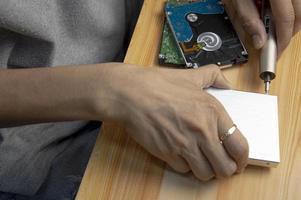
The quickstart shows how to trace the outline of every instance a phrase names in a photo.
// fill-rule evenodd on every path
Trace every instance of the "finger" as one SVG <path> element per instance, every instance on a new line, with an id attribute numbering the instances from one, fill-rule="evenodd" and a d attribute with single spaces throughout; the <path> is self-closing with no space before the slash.
<path id="1" fill-rule="evenodd" d="M 295 34 L 299 32 L 301 28 L 301 1 L 299 0 L 292 0 L 293 5 L 295 14 L 295 18 L 294 33 Z"/>
<path id="2" fill-rule="evenodd" d="M 294 28 L 295 14 L 293 5 L 291 0 L 271 0 L 270 2 L 276 28 L 277 39 L 278 47 L 278 51 L 279 55 L 281 54 L 283 50 L 287 47 L 293 35 Z"/>
<path id="3" fill-rule="evenodd" d="M 215 173 L 216 177 L 221 178 L 223 178 L 228 177 L 234 174 L 237 170 L 237 166 L 235 162 L 228 154 L 221 143 L 220 142 L 217 136 L 219 134 L 216 132 L 210 134 L 216 135 L 216 138 L 211 141 L 204 142 L 204 141 L 200 142 L 199 146 L 202 151 L 206 157 L 209 161 Z"/>
<path id="4" fill-rule="evenodd" d="M 232 22 L 236 20 L 236 14 L 237 14 L 235 9 L 232 3 L 232 0 L 222 0 L 222 2 L 226 11 L 227 11 L 228 16 L 230 17 L 231 21 Z"/>
<path id="5" fill-rule="evenodd" d="M 230 137 L 225 139 L 223 142 L 224 147 L 230 156 L 234 159 L 237 164 L 237 172 L 242 172 L 247 165 L 248 164 L 248 160 L 249 148 L 246 138 L 242 135 L 239 129 L 236 129 L 236 130 Z"/>
<path id="6" fill-rule="evenodd" d="M 219 88 L 227 89 L 231 88 L 230 84 L 224 76 L 218 66 L 216 65 L 211 64 L 211 65 L 202 66 L 202 67 L 195 69 L 186 70 L 176 69 L 163 69 L 165 68 L 153 69 L 160 71 L 161 74 L 163 74 L 168 77 L 172 77 L 174 80 L 174 77 L 178 77 L 185 80 L 192 82 L 198 86 L 202 88 L 207 88 L 211 86 Z"/>
<path id="7" fill-rule="evenodd" d="M 239 172 L 243 170 L 246 167 L 248 160 L 249 147 L 246 139 L 241 133 L 238 128 L 233 134 L 228 137 L 223 141 L 223 145 L 227 152 L 230 157 L 236 162 L 237 166 L 237 171 Z M 222 105 L 220 106 L 219 107 L 218 130 L 219 138 L 230 129 L 233 125 L 234 124 L 232 120 Z"/>
<path id="8" fill-rule="evenodd" d="M 203 181 L 207 181 L 213 178 L 214 177 L 214 173 L 209 163 L 209 162 L 203 154 L 199 149 L 197 145 L 193 146 L 195 147 L 190 147 L 190 149 L 189 151 L 185 151 L 185 149 L 182 153 L 182 157 L 186 160 L 190 167 L 194 175 L 199 179 Z"/>
<path id="9" fill-rule="evenodd" d="M 244 41 L 242 42 L 246 43 L 246 32 L 241 28 L 241 24 L 239 19 L 237 15 L 237 12 L 233 5 L 232 0 L 223 0 L 223 3 L 226 11 L 234 28 L 236 31 L 241 41 Z"/>
<path id="10" fill-rule="evenodd" d="M 217 65 L 208 65 L 197 69 L 189 70 L 188 75 L 190 79 L 194 79 L 193 80 L 196 84 L 202 88 L 214 87 L 218 88 L 229 89 L 231 88 L 230 84 L 223 75 L 221 71 Z"/>
<path id="11" fill-rule="evenodd" d="M 208 102 L 211 102 L 211 107 L 209 115 L 210 114 L 207 118 L 212 120 L 204 125 L 201 130 L 206 137 L 203 137 L 198 140 L 198 144 L 203 153 L 209 161 L 217 177 L 228 177 L 237 171 L 237 166 L 234 160 L 230 156 L 224 148 L 220 141 L 218 131 L 218 125 L 219 111 L 220 107 L 222 107 L 214 97 L 207 93 L 205 93 Z"/>
<path id="12" fill-rule="evenodd" d="M 253 42 L 253 46 L 257 49 L 258 49 L 262 48 L 266 41 L 267 37 L 267 36 L 263 23 L 261 19 L 258 11 L 253 1 L 254 0 L 233 0 L 233 5 L 236 10 L 237 14 L 242 26 L 247 33 L 251 36 Z"/>
<path id="13" fill-rule="evenodd" d="M 164 159 L 171 168 L 178 172 L 182 173 L 186 173 L 190 171 L 190 168 L 186 161 L 181 157 L 179 156 L 173 156 L 175 157 L 171 158 Z"/>

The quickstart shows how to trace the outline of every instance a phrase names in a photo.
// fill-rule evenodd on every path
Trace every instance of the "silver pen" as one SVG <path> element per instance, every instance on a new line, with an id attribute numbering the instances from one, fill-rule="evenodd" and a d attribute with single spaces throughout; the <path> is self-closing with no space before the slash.
<path id="1" fill-rule="evenodd" d="M 265 87 L 265 93 L 269 95 L 270 85 L 272 80 L 275 79 L 276 75 L 277 50 L 277 44 L 275 31 L 274 24 L 272 16 L 272 13 L 270 8 L 263 5 L 262 16 L 263 23 L 264 23 L 267 34 L 267 40 L 265 44 L 261 50 L 260 61 L 260 78 L 264 81 Z"/>

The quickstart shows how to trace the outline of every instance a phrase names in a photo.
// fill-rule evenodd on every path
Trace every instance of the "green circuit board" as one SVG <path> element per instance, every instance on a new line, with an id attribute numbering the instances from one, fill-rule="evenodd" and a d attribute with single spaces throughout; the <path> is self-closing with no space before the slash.
<path id="1" fill-rule="evenodd" d="M 172 32 L 166 20 L 163 29 L 162 38 L 159 56 L 159 63 L 162 65 L 173 65 L 185 67 L 185 62 L 179 50 L 175 40 Z M 168 0 L 168 3 L 178 5 L 189 3 L 197 1 L 198 0 Z"/>
<path id="2" fill-rule="evenodd" d="M 185 65 L 184 59 L 183 59 L 176 43 L 173 35 L 167 22 L 166 24 L 165 22 L 162 37 L 161 47 L 160 49 L 159 60 L 160 64 L 165 65 Z"/>

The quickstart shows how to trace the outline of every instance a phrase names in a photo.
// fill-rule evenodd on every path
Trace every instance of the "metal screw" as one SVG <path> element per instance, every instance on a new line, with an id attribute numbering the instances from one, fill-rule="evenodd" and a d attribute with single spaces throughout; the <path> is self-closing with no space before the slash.
<path id="1" fill-rule="evenodd" d="M 198 16 L 194 13 L 191 13 L 187 15 L 187 20 L 190 22 L 196 22 L 198 20 Z"/>
<path id="2" fill-rule="evenodd" d="M 190 68 L 194 65 L 191 63 L 186 63 L 186 65 L 189 69 Z"/>
<path id="3" fill-rule="evenodd" d="M 195 69 L 199 68 L 198 64 L 196 63 L 194 63 L 193 68 Z"/>
<path id="4" fill-rule="evenodd" d="M 162 59 L 166 59 L 166 56 L 163 54 L 159 54 L 159 58 Z"/>
<path id="5" fill-rule="evenodd" d="M 242 51 L 241 54 L 245 56 L 249 54 L 245 51 Z"/>

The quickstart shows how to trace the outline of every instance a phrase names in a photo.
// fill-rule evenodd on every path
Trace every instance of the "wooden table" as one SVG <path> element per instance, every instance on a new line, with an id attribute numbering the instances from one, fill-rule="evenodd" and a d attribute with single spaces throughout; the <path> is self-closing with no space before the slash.
<path id="1" fill-rule="evenodd" d="M 281 150 L 281 163 L 277 168 L 267 169 L 256 167 L 248 167 L 243 174 L 237 175 L 225 180 L 215 180 L 205 183 L 200 182 L 194 179 L 168 172 L 164 177 L 165 164 L 149 154 L 130 139 L 126 134 L 123 128 L 117 124 L 104 123 L 101 134 L 98 138 L 79 191 L 76 200 L 99 200 L 113 199 L 146 200 L 169 199 L 177 200 L 196 199 L 211 200 L 215 199 L 226 200 L 256 200 L 276 200 L 301 199 L 301 78 L 301 35 L 299 34 L 293 40 L 291 44 L 279 61 L 277 71 L 278 77 L 272 84 L 271 93 L 279 97 L 280 132 Z M 157 66 L 157 58 L 164 16 L 163 11 L 164 0 L 145 0 L 144 5 L 125 60 L 126 63 L 137 64 L 147 66 Z M 223 70 L 224 74 L 236 89 L 247 91 L 262 92 L 264 86 L 258 77 L 258 52 L 252 49 L 250 45 L 247 45 L 250 55 L 250 60 L 248 64 Z"/>

